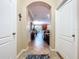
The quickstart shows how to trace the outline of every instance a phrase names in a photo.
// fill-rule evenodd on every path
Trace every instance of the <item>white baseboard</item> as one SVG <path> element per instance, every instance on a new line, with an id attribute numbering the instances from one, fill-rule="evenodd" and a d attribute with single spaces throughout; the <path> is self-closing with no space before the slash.
<path id="1" fill-rule="evenodd" d="M 17 58 L 18 59 L 22 54 L 23 53 L 27 51 L 28 50 L 28 46 L 26 49 L 23 49 L 18 53 Z"/>
<path id="2" fill-rule="evenodd" d="M 52 51 L 54 51 L 56 50 L 50 47 L 51 52 Z"/>
<path id="3" fill-rule="evenodd" d="M 26 51 L 27 50 L 23 49 L 18 53 L 17 58 L 18 59 L 22 54 L 22 53 Z"/>
<path id="4" fill-rule="evenodd" d="M 56 52 L 57 54 L 60 58 L 60 59 L 64 59 L 64 58 L 58 51 Z"/>

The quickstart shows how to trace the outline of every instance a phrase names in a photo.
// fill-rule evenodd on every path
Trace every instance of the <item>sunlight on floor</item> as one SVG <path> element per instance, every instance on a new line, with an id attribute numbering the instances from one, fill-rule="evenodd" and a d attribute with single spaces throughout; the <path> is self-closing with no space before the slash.
<path id="1" fill-rule="evenodd" d="M 44 44 L 43 35 L 44 37 L 43 32 L 44 31 L 40 31 L 40 33 L 39 31 L 36 37 L 34 42 L 34 46 L 39 47 L 37 48 L 42 48 Z"/>

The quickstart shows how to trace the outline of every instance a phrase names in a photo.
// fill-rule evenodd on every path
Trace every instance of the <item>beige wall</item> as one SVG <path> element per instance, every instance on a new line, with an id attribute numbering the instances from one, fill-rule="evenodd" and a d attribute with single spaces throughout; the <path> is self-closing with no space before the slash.
<path id="1" fill-rule="evenodd" d="M 23 44 L 22 41 L 23 41 L 22 38 L 22 22 L 18 20 L 20 19 L 18 17 L 17 20 L 17 24 L 18 22 L 17 27 L 17 54 L 23 49 L 22 44 Z M 20 12 L 21 14 L 21 8 L 22 4 L 21 6 L 21 0 L 17 0 L 17 17 Z"/>
<path id="2" fill-rule="evenodd" d="M 27 10 L 27 6 L 31 3 L 37 1 L 41 1 L 45 2 L 51 6 L 51 41 L 50 39 L 51 44 L 50 42 L 52 48 L 54 49 L 55 47 L 55 26 L 54 22 L 55 24 L 54 19 L 55 21 L 54 14 L 55 16 L 54 12 L 55 6 L 57 3 L 57 1 L 55 0 L 18 0 L 18 13 L 21 13 L 22 15 L 22 21 L 18 21 L 18 28 L 17 33 L 18 31 L 17 35 L 18 33 L 17 38 L 17 49 L 18 53 L 23 49 L 27 48 L 28 42 L 30 41 L 29 38 L 29 21 L 30 23 Z"/>

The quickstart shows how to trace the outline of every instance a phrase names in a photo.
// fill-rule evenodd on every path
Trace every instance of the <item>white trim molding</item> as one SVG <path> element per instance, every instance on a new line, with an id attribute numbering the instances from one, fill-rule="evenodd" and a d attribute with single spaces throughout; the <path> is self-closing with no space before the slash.
<path id="1" fill-rule="evenodd" d="M 63 6 L 71 2 L 73 0 L 64 0 L 58 5 L 57 10 L 58 10 Z"/>
<path id="2" fill-rule="evenodd" d="M 26 49 L 23 49 L 18 53 L 17 58 L 18 59 L 22 54 L 28 50 L 28 46 Z"/>
<path id="3" fill-rule="evenodd" d="M 50 49 L 50 51 L 54 51 L 56 50 L 51 47 L 49 47 Z"/>
<path id="4" fill-rule="evenodd" d="M 17 58 L 18 59 L 22 54 L 22 53 L 26 51 L 27 50 L 23 49 L 18 53 Z"/>

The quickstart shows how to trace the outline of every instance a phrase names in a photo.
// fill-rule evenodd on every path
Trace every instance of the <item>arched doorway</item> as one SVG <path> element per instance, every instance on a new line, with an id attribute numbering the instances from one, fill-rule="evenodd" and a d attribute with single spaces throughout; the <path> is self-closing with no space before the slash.
<path id="1" fill-rule="evenodd" d="M 51 17 L 50 17 L 51 16 L 51 13 L 50 12 L 51 12 L 51 6 L 44 2 L 33 2 L 33 3 L 31 3 L 30 5 L 27 6 L 28 9 L 28 15 L 30 20 L 30 39 L 31 39 L 31 41 L 35 41 L 36 37 L 39 36 L 39 34 L 41 30 L 43 32 L 43 38 L 41 38 L 42 36 L 39 37 L 41 38 L 40 41 L 41 41 L 41 39 L 43 39 L 43 41 L 47 44 L 50 45 L 50 26 L 51 25 L 50 22 L 51 22 Z M 36 33 L 35 33 L 36 32 Z M 42 34 L 42 33 L 41 34 Z"/>

